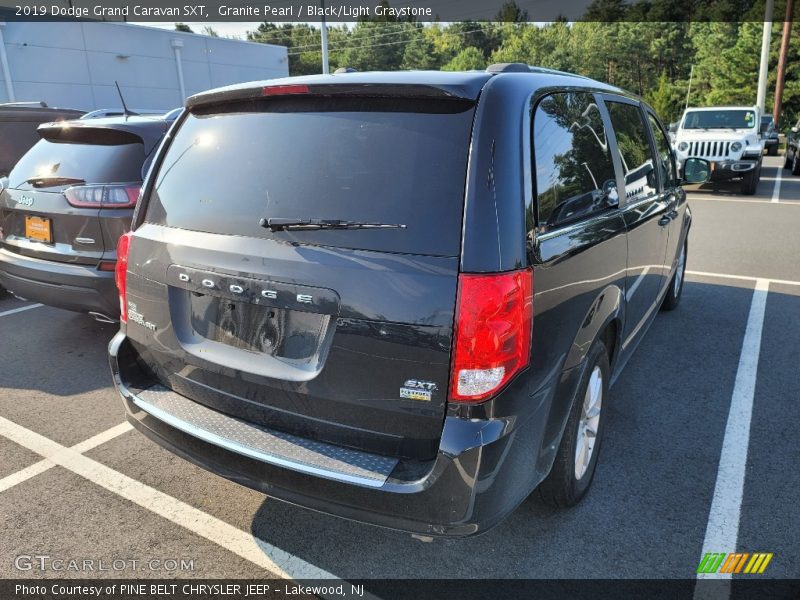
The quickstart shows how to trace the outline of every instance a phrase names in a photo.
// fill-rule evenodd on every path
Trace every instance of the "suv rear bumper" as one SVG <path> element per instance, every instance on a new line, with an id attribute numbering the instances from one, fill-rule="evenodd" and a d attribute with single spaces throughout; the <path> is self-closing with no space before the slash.
<path id="1" fill-rule="evenodd" d="M 0 248 L 0 285 L 15 294 L 29 300 L 64 309 L 81 312 L 96 312 L 114 319 L 118 318 L 119 312 L 118 297 L 113 272 L 102 272 L 91 266 L 61 263 L 25 256 Z"/>
<path id="2" fill-rule="evenodd" d="M 127 420 L 153 441 L 203 468 L 274 497 L 303 507 L 361 522 L 427 536 L 468 536 L 483 532 L 497 524 L 523 501 L 547 473 L 537 461 L 549 409 L 549 394 L 542 392 L 526 399 L 531 410 L 524 416 L 479 420 L 446 416 L 439 450 L 435 459 L 427 463 L 410 466 L 401 461 L 384 482 L 376 485 L 339 477 L 336 473 L 301 470 L 232 449 L 233 444 L 214 442 L 213 433 L 193 431 L 156 411 L 148 412 L 140 390 L 154 383 L 136 366 L 135 351 L 123 330 L 109 344 L 110 363 L 115 385 L 123 398 Z M 404 479 L 403 472 L 425 473 L 413 479 Z M 512 384 L 504 393 L 523 391 Z"/>

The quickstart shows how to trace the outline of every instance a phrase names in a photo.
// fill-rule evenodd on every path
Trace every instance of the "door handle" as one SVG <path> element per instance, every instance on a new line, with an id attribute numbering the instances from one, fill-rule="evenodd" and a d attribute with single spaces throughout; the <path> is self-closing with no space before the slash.
<path id="1" fill-rule="evenodd" d="M 667 225 L 671 222 L 673 217 L 671 213 L 667 213 L 659 219 L 658 224 L 663 227 Z"/>

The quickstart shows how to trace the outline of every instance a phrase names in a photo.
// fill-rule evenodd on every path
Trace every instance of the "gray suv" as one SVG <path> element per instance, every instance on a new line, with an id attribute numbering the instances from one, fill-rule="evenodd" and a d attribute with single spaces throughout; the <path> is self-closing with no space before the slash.
<path id="1" fill-rule="evenodd" d="M 117 240 L 129 227 L 149 159 L 171 123 L 164 118 L 116 117 L 104 119 L 79 120 L 41 125 L 38 130 L 41 139 L 20 159 L 7 178 L 0 179 L 0 285 L 17 296 L 56 307 L 87 313 L 100 321 L 116 321 L 120 313 L 114 279 Z"/>

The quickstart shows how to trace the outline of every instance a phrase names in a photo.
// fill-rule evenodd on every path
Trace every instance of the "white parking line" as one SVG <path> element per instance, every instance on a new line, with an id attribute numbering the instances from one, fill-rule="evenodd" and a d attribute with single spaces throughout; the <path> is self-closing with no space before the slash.
<path id="1" fill-rule="evenodd" d="M 5 311 L 0 313 L 0 317 L 8 316 L 14 314 L 33 309 L 43 306 L 42 304 L 34 304 L 25 306 L 18 308 Z"/>
<path id="2" fill-rule="evenodd" d="M 739 280 L 756 282 L 760 280 L 765 281 L 771 284 L 788 285 L 800 286 L 800 281 L 748 276 L 698 271 L 693 271 L 687 270 L 685 274 L 694 276 L 716 278 Z"/>
<path id="3" fill-rule="evenodd" d="M 5 491 L 27 480 L 48 470 L 57 464 L 50 459 L 45 457 L 45 459 L 1 479 L 0 480 L 0 493 Z M 131 430 L 132 426 L 126 422 L 118 425 L 96 435 L 72 447 L 70 450 L 74 452 L 83 453 L 101 445 Z"/>
<path id="4" fill-rule="evenodd" d="M 781 166 L 778 166 L 777 177 L 775 178 L 775 182 L 772 196 L 771 203 L 779 203 L 780 194 L 782 177 L 782 172 L 783 170 Z"/>
<path id="5" fill-rule="evenodd" d="M 754 291 L 741 350 L 722 447 L 713 497 L 701 557 L 710 552 L 727 553 L 736 551 L 746 469 L 754 395 L 769 282 L 764 279 L 757 279 Z M 698 579 L 731 579 L 730 573 L 697 574 Z M 714 588 L 714 598 L 720 599 L 729 596 L 729 589 L 723 594 L 719 588 Z M 694 598 L 707 597 L 702 593 L 711 591 L 697 586 Z"/>
<path id="6" fill-rule="evenodd" d="M 773 204 L 773 200 L 750 200 L 738 198 L 710 197 L 696 196 L 690 196 L 689 199 L 692 202 L 698 201 L 721 202 L 732 202 L 748 204 Z M 776 202 L 782 206 L 800 206 L 800 202 L 796 201 L 780 201 L 782 202 Z"/>
<path id="7" fill-rule="evenodd" d="M 294 579 L 337 579 L 335 576 L 303 560 L 202 511 L 112 469 L 75 451 L 0 416 L 0 435 L 44 457 L 54 463 L 196 534 L 267 570 L 278 577 Z"/>

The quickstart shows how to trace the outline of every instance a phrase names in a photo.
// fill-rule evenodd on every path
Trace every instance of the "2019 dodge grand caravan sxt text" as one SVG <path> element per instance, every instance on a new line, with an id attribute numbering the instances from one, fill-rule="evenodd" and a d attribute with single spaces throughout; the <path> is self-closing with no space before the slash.
<path id="1" fill-rule="evenodd" d="M 286 501 L 348 518 L 425 535 L 471 535 L 495 525 L 538 487 L 545 498 L 562 507 L 579 501 L 592 480 L 605 424 L 608 390 L 660 308 L 674 309 L 681 295 L 691 214 L 679 184 L 667 134 L 650 108 L 621 90 L 580 77 L 519 65 L 501 65 L 482 73 L 351 73 L 246 84 L 194 95 L 158 153 L 134 219 L 133 232 L 120 239 L 117 276 L 122 306 L 122 329 L 110 343 L 111 367 L 131 423 L 159 444 L 214 472 Z M 707 164 L 695 159 L 686 172 L 700 173 Z"/>

